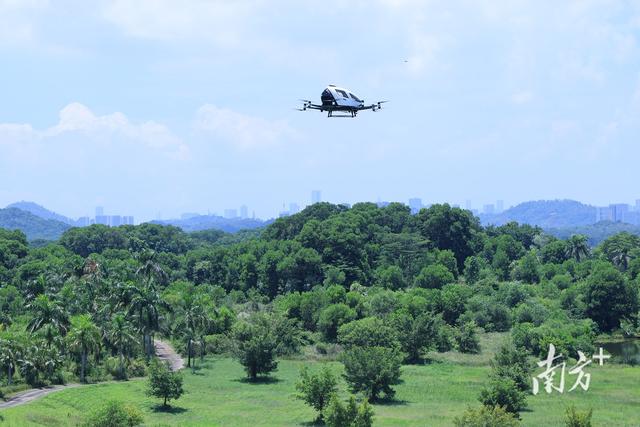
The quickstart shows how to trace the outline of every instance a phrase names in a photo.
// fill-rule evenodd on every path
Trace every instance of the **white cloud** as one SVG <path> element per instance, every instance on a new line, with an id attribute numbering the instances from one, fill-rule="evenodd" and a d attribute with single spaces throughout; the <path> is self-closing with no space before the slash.
<path id="1" fill-rule="evenodd" d="M 285 120 L 269 120 L 259 117 L 245 115 L 226 108 L 220 108 L 214 105 L 205 104 L 197 112 L 194 127 L 198 131 L 215 135 L 242 149 L 249 149 L 273 146 L 279 143 L 287 141 L 295 137 L 296 133 Z"/>
<path id="2" fill-rule="evenodd" d="M 58 123 L 48 128 L 41 130 L 34 129 L 30 124 L 14 124 L 10 123 L 0 124 L 0 142 L 18 149 L 20 144 L 37 142 L 44 143 L 76 133 L 81 133 L 87 137 L 87 143 L 98 142 L 108 144 L 115 141 L 123 141 L 127 144 L 137 144 L 156 151 L 173 158 L 184 159 L 188 157 L 189 153 L 188 147 L 164 125 L 151 121 L 136 123 L 130 122 L 126 116 L 120 112 L 99 116 L 94 113 L 85 105 L 78 103 L 71 103 L 60 110 Z"/>

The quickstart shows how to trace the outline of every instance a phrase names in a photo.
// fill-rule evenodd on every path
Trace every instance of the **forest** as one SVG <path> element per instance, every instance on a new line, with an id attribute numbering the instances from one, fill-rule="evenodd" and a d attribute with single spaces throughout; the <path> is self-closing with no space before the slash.
<path id="1" fill-rule="evenodd" d="M 295 215 L 280 218 L 264 228 L 231 234 L 215 230 L 187 233 L 176 227 L 147 223 L 136 226 L 71 228 L 57 241 L 41 247 L 30 246 L 22 232 L 0 229 L 0 396 L 47 384 L 90 383 L 144 377 L 154 370 L 154 339 L 167 340 L 185 357 L 185 375 L 206 367 L 211 357 L 231 357 L 243 367 L 248 382 L 265 382 L 287 369 L 282 360 L 339 362 L 341 371 L 303 367 L 289 394 L 298 392 L 298 401 L 315 409 L 315 422 L 338 426 L 370 426 L 396 397 L 396 392 L 411 367 L 432 363 L 441 354 L 483 354 L 483 337 L 504 337 L 495 352 L 485 386 L 475 401 L 456 409 L 455 425 L 517 425 L 531 393 L 531 377 L 536 360 L 545 359 L 551 343 L 559 353 L 575 361 L 580 351 L 591 356 L 600 342 L 621 337 L 639 337 L 640 237 L 622 231 L 592 248 L 584 235 L 571 235 L 565 241 L 544 233 L 541 228 L 513 223 L 485 227 L 468 211 L 439 203 L 412 215 L 408 207 L 397 202 L 381 208 L 371 202 L 350 206 L 316 203 Z M 592 414 L 567 407 L 566 418 L 586 422 Z M 346 389 L 337 393 L 337 382 L 344 380 Z M 494 424 L 477 424 L 488 419 Z"/>

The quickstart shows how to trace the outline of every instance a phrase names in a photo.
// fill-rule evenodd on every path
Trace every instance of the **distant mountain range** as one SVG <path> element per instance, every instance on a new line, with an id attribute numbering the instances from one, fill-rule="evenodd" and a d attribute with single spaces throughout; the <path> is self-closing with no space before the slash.
<path id="1" fill-rule="evenodd" d="M 76 221 L 72 219 L 49 210 L 40 205 L 33 202 L 24 201 L 20 201 L 6 206 L 6 208 L 15 208 L 32 213 L 34 215 L 39 217 L 43 219 L 47 219 L 54 220 L 65 223 L 71 225 L 76 225 Z"/>
<path id="2" fill-rule="evenodd" d="M 0 209 L 0 227 L 8 229 L 18 229 L 24 232 L 29 241 L 42 239 L 47 240 L 57 240 L 65 230 L 78 225 L 77 221 L 49 210 L 42 206 L 32 202 L 22 201 L 8 205 L 5 209 Z M 255 229 L 269 224 L 273 220 L 265 221 L 254 219 L 226 218 L 215 216 L 204 215 L 190 218 L 159 221 L 152 221 L 153 223 L 174 225 L 180 227 L 186 232 L 191 232 L 212 229 L 216 229 L 231 233 L 246 229 Z"/>
<path id="3" fill-rule="evenodd" d="M 257 219 L 226 218 L 210 215 L 202 215 L 184 219 L 160 220 L 153 220 L 152 223 L 168 225 L 173 225 L 179 227 L 186 232 L 192 232 L 210 229 L 218 229 L 229 233 L 233 233 L 245 229 L 253 229 L 265 226 L 274 221 L 272 220 L 264 221 Z"/>
<path id="4" fill-rule="evenodd" d="M 58 220 L 44 218 L 27 211 L 12 207 L 13 208 L 0 209 L 0 227 L 13 230 L 18 229 L 25 233 L 29 241 L 41 239 L 48 240 L 57 240 L 65 231 L 71 227 L 70 225 Z"/>
<path id="5" fill-rule="evenodd" d="M 531 201 L 522 203 L 503 212 L 498 214 L 480 214 L 479 217 L 483 225 L 490 225 L 488 224 L 501 225 L 513 221 L 539 226 L 545 229 L 574 227 L 590 225 L 595 223 L 596 215 L 596 207 L 571 200 L 557 200 L 545 201 Z"/>

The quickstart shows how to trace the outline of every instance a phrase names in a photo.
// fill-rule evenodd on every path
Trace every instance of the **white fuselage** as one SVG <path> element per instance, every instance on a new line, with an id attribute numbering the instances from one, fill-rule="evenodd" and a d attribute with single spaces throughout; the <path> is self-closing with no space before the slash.
<path id="1" fill-rule="evenodd" d="M 358 108 L 364 105 L 363 101 L 354 94 L 348 90 L 343 88 L 337 87 L 334 85 L 330 85 L 322 92 L 321 98 L 323 106 L 329 106 L 331 105 L 341 107 L 346 107 L 343 109 L 348 110 L 351 108 Z"/>

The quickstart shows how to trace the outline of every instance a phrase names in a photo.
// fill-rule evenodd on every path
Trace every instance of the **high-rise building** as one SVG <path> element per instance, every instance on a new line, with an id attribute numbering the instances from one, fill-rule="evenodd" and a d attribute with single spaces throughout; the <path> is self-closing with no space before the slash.
<path id="1" fill-rule="evenodd" d="M 97 206 L 95 209 L 95 217 L 102 216 L 104 215 L 104 208 L 101 206 Z"/>
<path id="2" fill-rule="evenodd" d="M 466 201 L 465 199 L 465 209 L 471 211 L 472 211 L 472 205 L 471 200 L 467 199 Z"/>
<path id="3" fill-rule="evenodd" d="M 409 201 L 409 205 L 412 214 L 417 214 L 422 208 L 423 207 L 421 198 L 410 198 Z"/>
<path id="4" fill-rule="evenodd" d="M 235 209 L 225 209 L 224 212 L 224 217 L 230 219 L 237 218 L 237 210 Z"/>
<path id="5" fill-rule="evenodd" d="M 109 225 L 113 227 L 117 227 L 123 224 L 122 217 L 119 215 L 113 215 L 109 217 Z"/>
<path id="6" fill-rule="evenodd" d="M 596 216 L 595 220 L 596 222 L 605 221 L 610 221 L 614 220 L 612 218 L 611 211 L 609 207 L 596 207 Z"/>
<path id="7" fill-rule="evenodd" d="M 134 217 L 132 216 L 123 216 L 123 223 L 127 225 L 134 225 Z"/>
<path id="8" fill-rule="evenodd" d="M 240 208 L 240 216 L 243 220 L 244 219 L 248 218 L 248 208 L 246 205 L 242 205 Z"/>
<path id="9" fill-rule="evenodd" d="M 292 202 L 289 205 L 289 214 L 292 215 L 298 213 L 300 210 L 298 203 Z"/>
<path id="10" fill-rule="evenodd" d="M 110 220 L 109 216 L 103 215 L 97 215 L 95 218 L 95 224 L 100 224 L 109 226 L 110 224 Z"/>
<path id="11" fill-rule="evenodd" d="M 621 204 L 613 204 L 609 205 L 611 212 L 611 216 L 613 221 L 618 222 L 624 222 L 626 214 L 629 212 L 629 205 L 620 203 Z"/>
<path id="12" fill-rule="evenodd" d="M 313 190 L 311 193 L 311 204 L 313 204 L 321 202 L 321 190 Z"/>
<path id="13" fill-rule="evenodd" d="M 504 210 L 504 201 L 502 200 L 497 200 L 496 203 L 496 213 L 502 213 Z"/>
<path id="14" fill-rule="evenodd" d="M 635 202 L 635 209 L 636 211 L 640 211 L 640 199 L 636 199 Z"/>
<path id="15" fill-rule="evenodd" d="M 76 222 L 76 223 L 79 227 L 83 227 L 88 226 L 91 224 L 91 220 L 89 217 L 85 216 L 86 217 L 80 217 Z"/>

